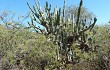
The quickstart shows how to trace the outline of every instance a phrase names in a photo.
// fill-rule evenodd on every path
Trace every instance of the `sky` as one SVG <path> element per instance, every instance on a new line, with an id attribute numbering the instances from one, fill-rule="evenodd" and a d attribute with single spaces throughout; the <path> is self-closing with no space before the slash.
<path id="1" fill-rule="evenodd" d="M 97 18 L 98 19 L 96 24 L 100 24 L 101 25 L 109 22 L 110 20 L 110 0 L 83 0 L 83 6 L 87 8 L 89 12 L 92 12 Z M 16 16 L 20 16 L 25 15 L 30 11 L 27 5 L 27 3 L 28 1 L 31 6 L 34 5 L 34 0 L 0 0 L 0 11 L 7 10 L 11 10 L 16 13 Z M 37 0 L 35 1 L 39 1 L 41 5 L 42 9 L 44 6 L 46 1 L 50 3 L 51 4 L 52 4 L 53 9 L 55 6 L 62 7 L 63 5 L 63 0 Z M 68 6 L 73 5 L 78 6 L 80 1 L 81 0 L 66 0 L 66 5 Z M 26 20 L 26 24 L 28 20 L 29 21 L 31 20 L 29 20 L 30 19 Z"/>

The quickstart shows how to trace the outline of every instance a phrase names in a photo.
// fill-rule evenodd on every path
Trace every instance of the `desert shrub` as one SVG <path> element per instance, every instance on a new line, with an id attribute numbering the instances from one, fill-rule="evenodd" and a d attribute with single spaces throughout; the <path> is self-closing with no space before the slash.
<path id="1" fill-rule="evenodd" d="M 5 27 L 1 26 L 0 31 L 1 31 L 0 33 L 1 33 L 0 37 L 2 40 L 0 42 L 0 51 L 1 57 L 2 69 L 6 70 L 7 69 L 12 68 L 16 66 L 22 68 L 20 69 L 27 68 L 30 70 L 40 69 L 44 67 L 45 68 L 50 62 L 54 61 L 55 57 L 55 45 L 53 45 L 53 43 L 49 41 L 45 38 L 45 36 L 38 34 L 37 34 L 33 32 L 29 32 L 29 31 L 25 29 L 13 30 L 5 29 Z"/>

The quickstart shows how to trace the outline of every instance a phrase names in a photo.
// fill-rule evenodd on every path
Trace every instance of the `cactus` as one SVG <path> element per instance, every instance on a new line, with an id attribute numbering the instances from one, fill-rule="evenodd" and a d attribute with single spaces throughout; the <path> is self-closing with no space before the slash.
<path id="1" fill-rule="evenodd" d="M 52 38 L 52 40 L 53 42 L 58 45 L 57 52 L 56 50 L 57 56 L 57 60 L 59 60 L 59 56 L 61 60 L 66 60 L 63 62 L 68 63 L 69 59 L 68 60 L 69 55 L 67 55 L 71 53 L 69 52 L 72 51 L 71 56 L 72 62 L 73 60 L 73 55 L 74 49 L 73 51 L 71 47 L 74 42 L 79 41 L 80 38 L 81 40 L 81 41 L 85 43 L 86 41 L 87 36 L 85 32 L 89 30 L 93 30 L 92 29 L 94 26 L 97 20 L 98 19 L 94 18 L 94 22 L 92 24 L 91 21 L 89 26 L 86 26 L 86 17 L 85 20 L 81 20 L 80 17 L 80 13 L 83 1 L 81 0 L 79 6 L 78 11 L 77 17 L 78 15 L 78 17 L 75 23 L 74 18 L 74 13 L 71 17 L 71 13 L 70 15 L 67 20 L 66 18 L 65 20 L 65 0 L 64 1 L 64 5 L 63 9 L 61 8 L 57 9 L 59 8 L 55 7 L 53 13 L 51 10 L 51 4 L 47 4 L 49 3 L 47 1 L 45 7 L 44 12 L 41 8 L 39 2 L 37 4 L 35 1 L 35 4 L 32 9 L 29 4 L 28 2 L 27 4 L 29 7 L 32 13 L 31 14 L 33 15 L 30 15 L 31 19 L 31 23 L 29 22 L 30 27 L 34 28 L 35 29 L 37 33 L 41 33 L 45 35 L 47 38 L 49 35 L 53 35 L 51 36 L 55 38 Z M 36 26 L 35 26 L 34 22 L 37 23 L 38 23 L 44 27 L 46 29 L 44 30 L 43 30 L 40 28 Z M 61 57 L 60 56 L 60 55 L 64 56 L 63 58 Z"/>

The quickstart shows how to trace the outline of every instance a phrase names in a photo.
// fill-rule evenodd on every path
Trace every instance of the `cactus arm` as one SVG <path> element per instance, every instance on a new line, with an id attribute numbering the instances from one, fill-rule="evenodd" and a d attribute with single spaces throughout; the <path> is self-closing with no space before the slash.
<path id="1" fill-rule="evenodd" d="M 95 17 L 94 20 L 93 24 L 90 25 L 90 26 L 85 29 L 81 31 L 78 32 L 81 33 L 93 28 L 97 20 Z"/>
<path id="2" fill-rule="evenodd" d="M 80 16 L 81 9 L 83 1 L 81 0 L 80 3 L 78 10 L 78 11 L 77 17 L 78 15 L 77 19 L 76 24 L 76 29 L 78 29 Z"/>

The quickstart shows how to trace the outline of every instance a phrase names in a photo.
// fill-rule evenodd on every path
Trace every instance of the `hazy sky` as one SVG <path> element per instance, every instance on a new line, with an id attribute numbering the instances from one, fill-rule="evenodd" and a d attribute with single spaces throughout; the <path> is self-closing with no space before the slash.
<path id="1" fill-rule="evenodd" d="M 107 23 L 110 19 L 110 0 L 83 0 L 83 6 L 87 8 L 88 10 L 89 11 L 96 15 L 97 19 L 98 19 L 97 24 L 102 24 Z M 27 6 L 26 2 L 29 2 L 31 6 L 34 4 L 34 0 L 0 0 L 0 11 L 3 10 L 11 10 L 17 14 L 18 17 L 18 15 L 22 16 L 20 15 L 25 15 L 29 10 L 28 6 Z M 47 1 L 52 4 L 52 7 L 55 7 L 57 4 L 58 7 L 62 7 L 63 5 L 63 0 L 37 0 L 35 1 L 40 1 L 42 8 L 44 6 L 46 1 Z M 74 5 L 78 5 L 80 1 L 81 0 L 66 0 L 66 5 L 68 5 L 68 6 L 72 4 Z"/>

